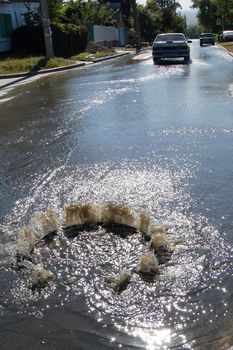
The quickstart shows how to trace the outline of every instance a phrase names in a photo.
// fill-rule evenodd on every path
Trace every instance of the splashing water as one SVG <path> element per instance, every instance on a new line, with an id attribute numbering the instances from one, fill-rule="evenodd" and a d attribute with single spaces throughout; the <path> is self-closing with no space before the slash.
<path id="1" fill-rule="evenodd" d="M 102 223 L 106 225 L 113 224 L 128 226 L 133 227 L 134 229 L 143 231 L 147 238 L 151 238 L 151 246 L 154 251 L 154 253 L 158 255 L 159 261 L 158 261 L 152 252 L 139 258 L 139 265 L 136 271 L 145 276 L 154 276 L 159 270 L 159 262 L 164 261 L 169 260 L 171 252 L 168 246 L 165 227 L 160 224 L 155 222 L 144 212 L 137 214 L 130 209 L 119 204 L 109 203 L 101 206 L 93 203 L 82 203 L 65 207 L 64 222 L 65 229 L 70 227 L 91 224 L 97 224 Z M 41 264 L 34 265 L 32 262 L 33 258 L 33 251 L 37 243 L 59 230 L 59 219 L 53 210 L 49 209 L 46 213 L 38 212 L 30 219 L 31 227 L 25 227 L 20 230 L 14 254 L 15 261 L 12 265 L 16 268 L 26 268 L 30 271 L 32 278 L 32 284 L 33 288 L 39 288 L 46 287 L 49 282 L 53 279 L 53 275 L 50 271 L 46 271 Z M 110 284 L 114 283 L 114 290 L 120 292 L 129 281 L 131 274 L 124 271 L 117 276 L 109 279 Z"/>
<path id="2" fill-rule="evenodd" d="M 51 226 L 46 213 L 34 214 L 30 198 L 17 205 L 8 221 L 16 219 L 15 232 L 27 220 L 36 238 L 33 256 L 35 266 L 43 262 L 43 268 L 53 273 L 54 279 L 40 294 L 34 293 L 27 287 L 31 283 L 29 274 L 22 270 L 9 279 L 10 294 L 3 290 L 3 305 L 17 310 L 21 313 L 45 315 L 46 308 L 60 308 L 66 305 L 73 309 L 85 296 L 85 304 L 89 315 L 103 325 L 114 324 L 115 329 L 130 335 L 140 344 L 147 344 L 147 349 L 160 349 L 179 344 L 191 348 L 197 342 L 206 344 L 210 338 L 202 338 L 204 325 L 208 324 L 209 334 L 222 322 L 222 317 L 231 325 L 228 315 L 230 304 L 230 282 L 227 272 L 230 268 L 229 257 L 226 245 L 218 230 L 210 224 L 204 216 L 192 214 L 188 209 L 190 205 L 190 198 L 184 190 L 184 180 L 187 176 L 188 168 L 175 173 L 158 167 L 144 168 L 123 165 L 123 169 L 116 169 L 106 164 L 89 168 L 87 177 L 87 168 L 68 172 L 62 170 L 65 180 L 60 184 L 58 171 L 49 177 L 49 181 L 43 184 L 43 191 L 38 189 L 33 197 L 37 204 L 37 210 L 44 210 L 45 206 L 57 208 L 58 219 L 53 218 Z M 152 226 L 158 222 L 163 223 L 162 227 L 155 225 L 160 231 L 166 229 L 166 239 L 173 244 L 173 253 L 169 261 L 160 266 L 160 272 L 152 283 L 141 278 L 139 274 L 130 275 L 130 282 L 120 295 L 113 293 L 106 283 L 106 276 L 116 277 L 121 272 L 136 270 L 139 263 L 139 257 L 145 255 L 160 238 L 146 240 L 143 232 L 152 232 Z M 73 235 L 60 227 L 87 224 Z M 59 233 L 47 241 L 41 238 L 55 227 Z M 114 206 L 104 206 L 102 202 L 111 200 L 122 203 L 116 211 Z M 85 198 L 94 205 L 80 206 L 74 205 Z M 109 222 L 109 226 L 91 226 L 92 222 L 103 221 Z M 125 225 L 132 226 L 139 230 L 131 232 Z M 13 242 L 15 236 L 9 233 L 5 235 Z M 4 268 L 9 267 L 9 260 L 5 260 Z M 66 207 L 64 197 L 72 204 Z M 12 252 L 12 242 L 8 247 Z M 97 201 L 101 197 L 102 203 Z M 192 329 L 196 329 L 194 336 Z M 64 210 L 60 209 L 63 203 Z M 122 226 L 117 227 L 116 222 Z M 141 193 L 145 194 L 142 199 Z"/>

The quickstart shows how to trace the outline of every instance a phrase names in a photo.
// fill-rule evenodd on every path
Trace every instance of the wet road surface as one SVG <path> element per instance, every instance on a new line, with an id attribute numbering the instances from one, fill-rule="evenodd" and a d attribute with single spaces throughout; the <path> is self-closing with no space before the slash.
<path id="1" fill-rule="evenodd" d="M 42 78 L 33 83 L 18 87 L 7 96 L 8 100 L 0 104 L 0 187 L 0 215 L 1 219 L 0 244 L 0 329 L 2 349 L 81 349 L 226 349 L 233 344 L 232 222 L 233 172 L 232 154 L 233 146 L 233 101 L 228 88 L 232 85 L 233 59 L 215 46 L 201 48 L 195 40 L 191 47 L 191 63 L 171 62 L 156 67 L 148 53 L 136 59 L 124 58 L 75 71 Z M 39 294 L 28 289 L 28 279 L 23 272 L 13 272 L 9 266 L 18 228 L 27 223 L 34 212 L 52 207 L 60 214 L 64 206 L 78 201 L 119 202 L 135 210 L 144 210 L 168 226 L 168 237 L 175 247 L 171 261 L 164 267 L 155 283 L 147 283 L 136 277 L 121 295 L 116 295 L 104 284 L 104 276 L 112 272 L 116 273 L 122 268 L 134 267 L 139 255 L 146 249 L 139 233 L 124 239 L 104 230 L 83 233 L 72 240 L 56 241 L 52 248 L 38 247 L 37 255 L 56 276 L 54 282 Z M 76 283 L 67 283 L 71 279 Z"/>

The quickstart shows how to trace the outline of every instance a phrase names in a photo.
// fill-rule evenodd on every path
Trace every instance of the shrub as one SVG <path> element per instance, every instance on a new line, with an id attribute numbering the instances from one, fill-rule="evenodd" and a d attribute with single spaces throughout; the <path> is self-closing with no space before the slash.
<path id="1" fill-rule="evenodd" d="M 24 25 L 14 30 L 12 34 L 12 49 L 15 53 L 24 55 L 27 54 L 39 55 L 45 53 L 45 46 L 43 36 L 43 31 L 41 26 L 32 26 Z"/>
<path id="2" fill-rule="evenodd" d="M 67 24 L 53 23 L 51 25 L 53 44 L 54 48 L 54 52 L 56 56 L 64 56 L 68 57 L 79 53 L 85 50 L 87 43 L 87 31 L 85 27 L 81 25 L 77 26 L 72 24 Z M 12 48 L 15 53 L 20 54 L 31 54 L 36 55 L 41 54 L 45 54 L 45 48 L 43 30 L 41 26 L 23 26 L 18 28 L 13 31 L 12 42 Z"/>
<path id="3" fill-rule="evenodd" d="M 69 56 L 77 54 L 84 51 L 87 45 L 87 38 L 88 34 L 87 30 L 84 26 L 80 25 L 79 26 L 72 24 L 68 24 L 54 23 L 51 25 L 53 37 L 54 51 L 57 56 Z"/>

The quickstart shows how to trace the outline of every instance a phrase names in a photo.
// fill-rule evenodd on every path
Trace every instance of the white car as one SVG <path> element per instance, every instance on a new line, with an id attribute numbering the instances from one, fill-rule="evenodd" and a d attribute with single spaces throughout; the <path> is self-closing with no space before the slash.
<path id="1" fill-rule="evenodd" d="M 166 33 L 162 34 L 158 34 L 154 41 L 152 48 L 152 52 L 153 58 L 154 63 L 159 63 L 160 60 L 166 58 L 178 58 L 182 57 L 185 61 L 189 61 L 190 59 L 190 48 L 188 44 L 188 43 L 192 41 L 187 41 L 183 33 Z"/>
<path id="2" fill-rule="evenodd" d="M 233 41 L 233 31 L 227 30 L 225 31 L 223 31 L 221 37 L 222 37 L 222 41 Z"/>

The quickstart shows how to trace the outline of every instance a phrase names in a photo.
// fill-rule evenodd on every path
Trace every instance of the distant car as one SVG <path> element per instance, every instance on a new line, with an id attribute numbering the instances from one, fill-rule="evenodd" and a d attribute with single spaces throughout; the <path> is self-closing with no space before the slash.
<path id="1" fill-rule="evenodd" d="M 159 63 L 161 59 L 168 58 L 184 58 L 185 62 L 190 60 L 190 48 L 188 44 L 188 42 L 183 33 L 165 33 L 163 34 L 158 34 L 153 43 L 152 50 L 153 59 L 154 63 Z"/>
<path id="2" fill-rule="evenodd" d="M 220 40 L 225 42 L 229 41 L 233 41 L 233 29 L 232 31 L 228 30 L 225 31 L 224 30 L 220 36 Z"/>
<path id="3" fill-rule="evenodd" d="M 201 33 L 200 38 L 200 46 L 203 46 L 204 44 L 209 45 L 214 45 L 215 43 L 214 35 L 211 33 Z"/>

